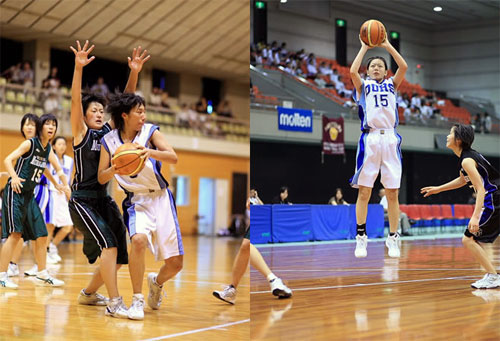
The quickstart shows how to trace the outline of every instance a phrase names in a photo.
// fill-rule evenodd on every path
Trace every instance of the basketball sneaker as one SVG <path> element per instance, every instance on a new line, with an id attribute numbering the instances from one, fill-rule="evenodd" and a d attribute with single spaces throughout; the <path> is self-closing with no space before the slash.
<path id="1" fill-rule="evenodd" d="M 483 278 L 471 284 L 471 287 L 477 289 L 489 289 L 496 288 L 500 286 L 500 276 L 497 274 L 493 274 L 487 273 Z"/>
<path id="2" fill-rule="evenodd" d="M 35 284 L 41 286 L 51 286 L 55 287 L 62 286 L 66 283 L 63 282 L 65 281 L 59 280 L 53 277 L 48 273 L 47 269 L 42 270 L 38 272 L 37 271 Z"/>
<path id="3" fill-rule="evenodd" d="M 58 262 L 58 260 L 49 252 L 47 252 L 46 257 L 46 263 L 49 264 L 57 264 Z"/>
<path id="4" fill-rule="evenodd" d="M 162 301 L 162 296 L 163 286 L 159 286 L 156 282 L 157 273 L 149 273 L 148 276 L 148 283 L 149 289 L 148 300 L 148 304 L 151 309 L 155 310 L 159 309 Z"/>
<path id="5" fill-rule="evenodd" d="M 62 260 L 62 259 L 58 253 L 58 250 L 56 245 L 52 243 L 50 243 L 49 247 L 49 251 L 50 257 L 56 261 L 57 262 L 61 262 Z"/>
<path id="6" fill-rule="evenodd" d="M 36 276 L 38 271 L 38 267 L 37 264 L 34 264 L 34 265 L 31 269 L 24 271 L 24 275 L 27 276 Z"/>
<path id="7" fill-rule="evenodd" d="M 270 282 L 270 284 L 271 290 L 273 295 L 276 296 L 281 299 L 282 298 L 288 298 L 292 296 L 292 291 L 285 285 L 284 284 L 280 278 L 276 278 Z"/>
<path id="8" fill-rule="evenodd" d="M 13 289 L 18 289 L 18 285 L 9 279 L 7 272 L 2 272 L 4 273 L 0 273 L 0 288 Z"/>
<path id="9" fill-rule="evenodd" d="M 144 318 L 144 295 L 142 294 L 134 294 L 132 304 L 128 310 L 128 318 L 134 320 L 143 320 Z"/>
<path id="10" fill-rule="evenodd" d="M 237 291 L 232 285 L 228 285 L 230 286 L 225 286 L 223 290 L 221 291 L 213 291 L 213 296 L 221 300 L 231 304 L 235 304 L 236 297 Z"/>
<path id="11" fill-rule="evenodd" d="M 85 293 L 85 289 L 82 289 L 79 294 L 78 297 L 78 303 L 84 305 L 106 306 L 108 305 L 109 301 L 109 299 L 98 293 L 87 294 Z"/>
<path id="12" fill-rule="evenodd" d="M 389 257 L 398 258 L 400 257 L 400 253 L 399 244 L 400 238 L 398 234 L 397 233 L 393 236 L 388 236 L 386 240 L 385 244 L 388 249 L 388 253 Z"/>
<path id="13" fill-rule="evenodd" d="M 366 234 L 362 235 L 357 235 L 356 238 L 356 242 L 355 257 L 359 258 L 363 258 L 367 256 L 367 247 L 368 239 Z"/>
<path id="14" fill-rule="evenodd" d="M 8 268 L 8 269 L 7 273 L 9 277 L 19 276 L 19 268 L 17 264 L 9 263 Z"/>
<path id="15" fill-rule="evenodd" d="M 106 308 L 105 315 L 108 316 L 119 318 L 128 318 L 128 310 L 126 306 L 123 302 L 123 300 L 121 296 L 119 297 L 115 297 L 109 300 L 109 301 Z"/>

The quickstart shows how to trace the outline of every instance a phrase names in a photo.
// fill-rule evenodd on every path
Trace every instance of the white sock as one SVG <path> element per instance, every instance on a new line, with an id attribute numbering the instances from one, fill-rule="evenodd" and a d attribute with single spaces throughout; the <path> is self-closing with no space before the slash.
<path id="1" fill-rule="evenodd" d="M 0 272 L 0 278 L 3 278 L 8 277 L 7 274 L 7 272 Z"/>
<path id="2" fill-rule="evenodd" d="M 277 276 L 276 276 L 272 273 L 271 273 L 267 276 L 267 280 L 270 282 L 277 278 Z"/>

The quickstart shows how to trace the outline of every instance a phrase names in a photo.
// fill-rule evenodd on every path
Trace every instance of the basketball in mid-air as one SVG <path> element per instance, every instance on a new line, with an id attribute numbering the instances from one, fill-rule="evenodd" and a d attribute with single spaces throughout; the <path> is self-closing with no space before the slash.
<path id="1" fill-rule="evenodd" d="M 125 143 L 116 150 L 112 158 L 111 162 L 115 167 L 117 174 L 122 175 L 132 176 L 136 175 L 143 169 L 145 164 L 143 158 L 140 157 L 141 149 L 137 148 L 133 143 Z"/>
<path id="2" fill-rule="evenodd" d="M 384 26 L 381 22 L 377 20 L 372 19 L 364 22 L 360 30 L 360 36 L 362 41 L 370 47 L 377 46 L 384 42 L 386 38 L 386 30 Z"/>

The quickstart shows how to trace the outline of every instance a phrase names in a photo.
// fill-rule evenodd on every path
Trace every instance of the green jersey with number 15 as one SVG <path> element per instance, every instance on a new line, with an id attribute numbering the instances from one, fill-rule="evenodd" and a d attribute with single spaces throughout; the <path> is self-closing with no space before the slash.
<path id="1" fill-rule="evenodd" d="M 51 148 L 50 142 L 44 149 L 38 137 L 30 138 L 31 145 L 30 150 L 18 159 L 15 166 L 15 171 L 18 177 L 25 180 L 22 184 L 22 193 L 33 193 L 35 187 L 40 181 L 42 175 L 49 162 L 48 159 Z M 11 179 L 9 177 L 9 184 Z"/>

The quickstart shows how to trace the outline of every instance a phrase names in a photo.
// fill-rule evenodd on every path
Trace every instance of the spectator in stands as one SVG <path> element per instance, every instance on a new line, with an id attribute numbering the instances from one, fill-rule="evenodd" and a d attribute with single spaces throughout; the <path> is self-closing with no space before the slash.
<path id="1" fill-rule="evenodd" d="M 206 98 L 202 97 L 196 104 L 195 108 L 196 112 L 204 114 L 208 113 L 207 112 L 207 102 Z"/>
<path id="2" fill-rule="evenodd" d="M 48 95 L 43 104 L 45 114 L 53 114 L 57 117 L 60 117 L 60 110 L 59 97 L 56 89 L 50 89 Z"/>
<path id="3" fill-rule="evenodd" d="M 250 191 L 250 195 L 248 199 L 247 198 L 247 202 L 246 206 L 248 207 L 251 205 L 261 205 L 265 204 L 263 202 L 258 196 L 257 190 L 254 188 L 253 187 Z"/>
<path id="4" fill-rule="evenodd" d="M 220 102 L 217 108 L 217 116 L 221 116 L 225 117 L 232 118 L 233 116 L 231 108 L 230 103 L 228 100 L 224 100 Z"/>
<path id="5" fill-rule="evenodd" d="M 160 93 L 161 101 L 161 106 L 164 108 L 170 109 L 169 96 L 168 92 L 161 89 L 159 89 Z"/>
<path id="6" fill-rule="evenodd" d="M 308 57 L 307 56 L 307 61 L 309 64 L 311 61 L 316 68 L 317 63 L 316 60 L 314 53 L 310 53 Z"/>
<path id="7" fill-rule="evenodd" d="M 422 104 L 421 111 L 422 115 L 425 119 L 429 119 L 433 117 L 433 110 L 428 101 L 424 100 L 422 100 Z"/>
<path id="8" fill-rule="evenodd" d="M 261 51 L 257 51 L 255 54 L 255 65 L 262 65 L 263 63 L 263 58 L 262 53 Z"/>
<path id="9" fill-rule="evenodd" d="M 150 95 L 149 104 L 149 105 L 156 106 L 161 106 L 161 100 L 160 89 L 157 87 L 153 87 L 152 92 Z"/>
<path id="10" fill-rule="evenodd" d="M 416 92 L 414 92 L 411 99 L 411 108 L 421 108 L 421 100 L 419 96 L 418 96 Z"/>
<path id="11" fill-rule="evenodd" d="M 49 97 L 50 87 L 50 81 L 47 79 L 46 79 L 42 81 L 42 85 L 40 93 L 38 98 L 39 102 L 43 104 L 48 97 Z"/>
<path id="12" fill-rule="evenodd" d="M 303 60 L 307 58 L 307 54 L 306 54 L 304 49 L 302 49 L 297 52 L 297 56 L 299 60 Z"/>
<path id="13" fill-rule="evenodd" d="M 60 80 L 57 74 L 58 74 L 58 68 L 56 67 L 52 67 L 51 70 L 50 74 L 47 76 L 46 80 L 50 81 L 49 82 L 49 87 L 52 89 L 59 89 L 60 85 Z"/>
<path id="14" fill-rule="evenodd" d="M 273 202 L 273 204 L 290 204 L 292 203 L 288 201 L 288 187 L 284 186 L 283 186 L 280 188 L 280 192 L 278 196 L 274 197 Z"/>
<path id="15" fill-rule="evenodd" d="M 329 76 L 333 73 L 331 68 L 328 67 L 326 63 L 324 61 L 320 63 L 320 65 L 319 70 L 320 74 L 324 75 Z"/>
<path id="16" fill-rule="evenodd" d="M 400 210 L 400 214 L 398 227 L 398 231 L 401 231 L 401 235 L 404 236 L 412 236 L 409 232 L 411 227 L 407 214 L 401 211 Z M 387 199 L 385 195 L 385 190 L 386 189 L 382 188 L 379 191 L 379 197 L 381 198 L 380 203 L 383 206 L 384 210 L 384 220 L 388 220 L 388 204 Z"/>
<path id="17" fill-rule="evenodd" d="M 403 114 L 405 119 L 405 123 L 406 121 L 407 123 L 411 121 L 412 119 L 412 109 L 411 109 L 408 107 L 407 106 L 404 110 Z"/>
<path id="18" fill-rule="evenodd" d="M 277 48 L 274 52 L 273 50 L 273 66 L 279 66 L 281 63 L 281 48 Z"/>
<path id="19" fill-rule="evenodd" d="M 336 188 L 335 194 L 336 195 L 330 198 L 328 203 L 332 205 L 350 205 L 344 200 L 343 195 L 343 193 L 341 188 Z"/>
<path id="20" fill-rule="evenodd" d="M 105 97 L 109 94 L 109 89 L 107 85 L 105 84 L 104 79 L 101 75 L 97 80 L 97 83 L 92 86 L 91 89 L 92 92 L 97 93 Z"/>
<path id="21" fill-rule="evenodd" d="M 286 56 L 288 53 L 287 49 L 286 48 L 286 44 L 287 46 L 286 42 L 282 42 L 280 49 L 281 49 L 281 54 L 282 56 Z"/>
<path id="22" fill-rule="evenodd" d="M 475 132 L 480 133 L 482 132 L 482 128 L 483 124 L 480 113 L 477 113 L 473 122 L 474 130 Z"/>
<path id="23" fill-rule="evenodd" d="M 20 62 L 14 65 L 13 65 L 7 69 L 3 72 L 2 71 L 2 76 L 6 78 L 8 82 L 16 84 L 20 84 L 21 82 L 19 76 L 20 70 L 21 72 L 21 67 L 22 63 Z"/>
<path id="24" fill-rule="evenodd" d="M 31 86 L 31 88 L 34 84 L 34 73 L 31 67 L 31 63 L 27 61 L 26 60 L 23 64 L 23 68 L 19 71 L 19 80 L 20 84 L 22 84 L 26 86 Z"/>
<path id="25" fill-rule="evenodd" d="M 484 133 L 488 134 L 491 132 L 492 128 L 492 120 L 490 116 L 486 111 L 484 114 L 483 125 L 483 129 Z"/>
<path id="26" fill-rule="evenodd" d="M 313 60 L 311 58 L 309 61 L 308 59 L 307 70 L 307 78 L 314 79 L 316 78 L 318 71 L 315 65 Z"/>
<path id="27" fill-rule="evenodd" d="M 291 65 L 291 63 L 286 63 L 284 69 L 284 71 L 290 74 L 295 75 L 296 75 L 296 71 Z"/>

